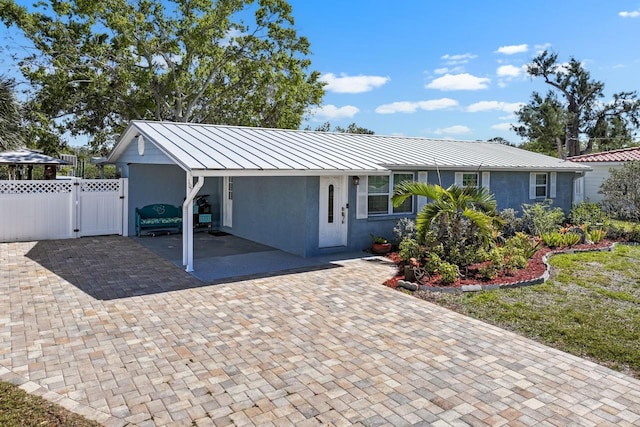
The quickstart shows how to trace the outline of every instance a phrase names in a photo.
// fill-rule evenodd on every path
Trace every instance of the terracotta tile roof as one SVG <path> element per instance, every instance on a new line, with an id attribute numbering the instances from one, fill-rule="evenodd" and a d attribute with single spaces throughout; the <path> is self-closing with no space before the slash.
<path id="1" fill-rule="evenodd" d="M 636 161 L 640 161 L 640 147 L 632 147 L 629 148 L 614 150 L 603 152 L 587 154 L 570 157 L 567 159 L 573 162 L 615 162 Z"/>

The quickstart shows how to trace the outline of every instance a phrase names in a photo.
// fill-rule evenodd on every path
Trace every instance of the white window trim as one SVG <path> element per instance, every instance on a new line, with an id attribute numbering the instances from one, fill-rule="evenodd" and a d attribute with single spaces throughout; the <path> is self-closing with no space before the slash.
<path id="1" fill-rule="evenodd" d="M 393 195 L 393 190 L 396 184 L 394 181 L 394 175 L 399 174 L 412 174 L 414 182 L 416 178 L 416 172 L 412 171 L 393 171 L 391 174 L 387 175 L 389 179 L 389 193 L 387 193 L 388 200 L 387 213 L 368 213 L 368 198 L 370 194 L 368 192 L 368 176 L 363 180 L 361 179 L 358 189 L 358 203 L 356 217 L 360 219 L 370 217 L 368 216 L 377 217 L 395 215 L 413 215 L 416 211 L 416 203 L 415 198 L 412 197 L 412 210 L 405 212 L 394 212 L 393 204 L 392 204 L 391 199 Z M 370 195 L 376 195 L 380 196 L 386 193 L 373 193 Z M 360 209 L 361 204 L 364 204 L 364 209 Z M 361 203 L 362 200 L 365 203 Z"/>
<path id="2" fill-rule="evenodd" d="M 476 180 L 477 184 L 476 186 L 470 186 L 473 187 L 478 188 L 480 185 L 480 174 L 477 172 L 455 172 L 455 176 L 454 179 L 455 185 L 459 187 L 463 187 L 464 176 L 465 174 L 472 175 L 472 174 L 476 176 Z"/>
<path id="3" fill-rule="evenodd" d="M 529 198 L 533 200 L 542 200 L 550 197 L 550 187 L 552 188 L 554 193 L 552 197 L 555 197 L 555 176 L 552 178 L 549 177 L 549 175 L 555 175 L 555 171 L 554 173 L 549 174 L 545 172 L 531 172 L 530 175 Z M 542 186 L 537 184 L 537 179 L 535 178 L 539 175 L 544 175 L 546 180 L 545 187 L 545 196 L 537 196 L 537 188 Z M 553 186 L 550 186 L 550 180 L 554 179 L 554 183 Z"/>

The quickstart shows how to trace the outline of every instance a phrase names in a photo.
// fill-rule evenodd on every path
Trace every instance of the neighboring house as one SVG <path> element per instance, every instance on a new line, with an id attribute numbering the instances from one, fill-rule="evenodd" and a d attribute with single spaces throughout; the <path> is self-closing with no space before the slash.
<path id="1" fill-rule="evenodd" d="M 15 150 L 0 152 L 0 165 L 5 165 L 9 167 L 9 179 L 32 179 L 32 175 L 34 166 L 41 166 L 45 168 L 43 174 L 45 179 L 55 179 L 58 166 L 69 164 L 66 161 L 43 154 L 40 151 L 26 148 L 21 148 Z"/>
<path id="2" fill-rule="evenodd" d="M 622 167 L 625 162 L 634 161 L 640 161 L 640 147 L 628 148 L 582 155 L 571 157 L 567 160 L 590 166 L 592 170 L 587 172 L 584 177 L 584 199 L 593 202 L 599 202 L 603 199 L 603 195 L 599 194 L 600 186 L 610 176 L 610 168 L 618 169 Z"/>
<path id="3" fill-rule="evenodd" d="M 447 186 L 451 184 L 485 186 L 495 195 L 499 209 L 510 207 L 519 210 L 522 204 L 549 199 L 566 211 L 572 208 L 574 180 L 590 167 L 496 143 L 439 140 L 398 136 L 384 136 L 162 122 L 133 121 L 122 135 L 108 159 L 108 163 L 115 163 L 121 176 L 129 179 L 128 222 L 133 228 L 135 208 L 154 203 L 184 204 L 183 256 L 188 272 L 192 267 L 192 200 L 197 193 L 209 195 L 216 228 L 238 236 L 306 257 L 343 251 L 361 250 L 370 246 L 370 233 L 391 238 L 393 227 L 399 218 L 412 217 L 427 202 L 421 198 L 411 198 L 395 209 L 390 202 L 394 184 L 404 180 L 414 180 Z"/>

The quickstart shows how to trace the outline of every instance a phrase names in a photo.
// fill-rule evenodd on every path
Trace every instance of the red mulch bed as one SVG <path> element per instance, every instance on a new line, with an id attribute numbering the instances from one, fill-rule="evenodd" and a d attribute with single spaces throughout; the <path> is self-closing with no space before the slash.
<path id="1" fill-rule="evenodd" d="M 558 248 L 554 250 L 545 247 L 537 251 L 529 261 L 526 268 L 506 274 L 501 273 L 495 279 L 489 280 L 483 280 L 479 273 L 479 268 L 482 267 L 483 263 L 471 265 L 468 270 L 469 273 L 467 277 L 459 279 L 451 285 L 444 285 L 440 284 L 440 275 L 433 275 L 429 281 L 426 277 L 420 282 L 421 284 L 436 287 L 460 287 L 464 285 L 479 284 L 484 285 L 507 284 L 532 280 L 536 279 L 544 274 L 546 267 L 542 260 L 545 254 L 553 251 L 562 252 L 569 250 L 579 251 L 601 249 L 610 247 L 615 241 L 605 239 L 596 244 L 588 244 L 576 245 L 570 248 Z M 393 277 L 385 281 L 383 284 L 392 288 L 396 288 L 398 280 L 404 280 L 404 266 L 397 253 L 393 252 L 386 256 L 398 266 L 398 273 Z"/>

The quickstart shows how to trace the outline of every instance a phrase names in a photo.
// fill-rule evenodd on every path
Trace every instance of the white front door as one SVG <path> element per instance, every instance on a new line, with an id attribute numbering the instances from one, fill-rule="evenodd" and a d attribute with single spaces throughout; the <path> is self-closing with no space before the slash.
<path id="1" fill-rule="evenodd" d="M 347 242 L 347 221 L 348 217 L 347 206 L 348 196 L 347 189 L 347 176 L 338 176 L 336 177 L 320 177 L 319 206 L 319 247 L 325 247 L 346 246 Z"/>

